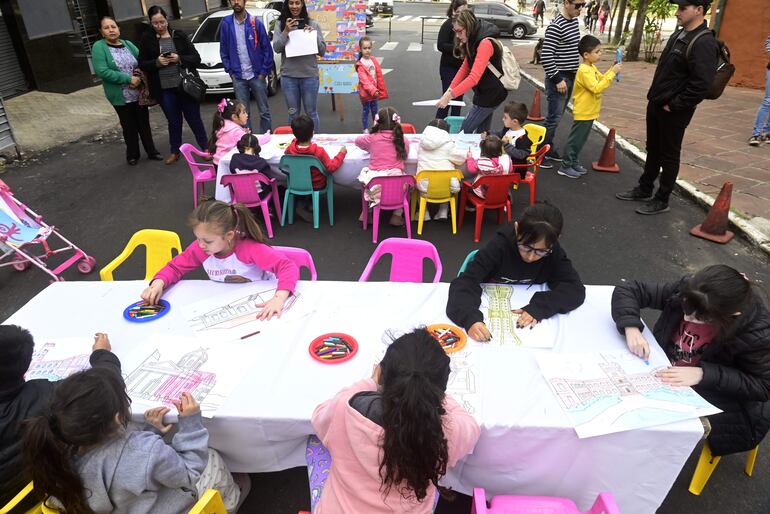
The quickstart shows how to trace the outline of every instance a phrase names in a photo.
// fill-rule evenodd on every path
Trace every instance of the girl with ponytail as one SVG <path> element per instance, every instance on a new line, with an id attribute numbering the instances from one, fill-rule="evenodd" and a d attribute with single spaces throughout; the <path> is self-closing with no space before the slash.
<path id="1" fill-rule="evenodd" d="M 213 157 L 214 165 L 218 165 L 220 159 L 226 154 L 236 147 L 243 135 L 249 133 L 247 128 L 248 122 L 248 113 L 246 107 L 241 101 L 223 98 L 218 105 L 214 115 L 211 135 L 208 146 L 208 151 Z"/>
<path id="2" fill-rule="evenodd" d="M 147 303 L 156 304 L 166 288 L 177 282 L 187 273 L 202 266 L 210 279 L 222 282 L 239 283 L 277 278 L 276 292 L 273 298 L 256 306 L 262 308 L 256 319 L 265 320 L 281 315 L 285 301 L 294 291 L 299 275 L 298 267 L 289 259 L 268 245 L 259 225 L 250 210 L 241 203 L 232 205 L 215 200 L 201 203 L 190 215 L 189 223 L 197 239 L 157 273 L 141 296 Z"/>
<path id="3" fill-rule="evenodd" d="M 480 430 L 475 420 L 452 397 L 445 394 L 450 371 L 450 359 L 426 330 L 418 329 L 395 340 L 389 347 L 380 365 L 376 367 L 371 379 L 363 380 L 341 391 L 333 398 L 317 407 L 312 417 L 312 424 L 319 438 L 332 455 L 331 468 L 315 512 L 319 514 L 346 512 L 427 514 L 433 512 L 439 479 L 472 449 L 478 439 Z"/>

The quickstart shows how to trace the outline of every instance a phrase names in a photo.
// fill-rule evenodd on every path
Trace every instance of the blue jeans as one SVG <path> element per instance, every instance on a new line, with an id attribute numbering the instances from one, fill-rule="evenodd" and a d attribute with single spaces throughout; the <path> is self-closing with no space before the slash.
<path id="1" fill-rule="evenodd" d="M 301 112 L 301 103 L 304 108 L 305 113 L 314 121 L 314 130 L 316 133 L 320 132 L 320 122 L 317 110 L 317 101 L 319 86 L 319 77 L 295 78 L 293 77 L 281 76 L 281 84 L 288 111 L 288 121 L 290 125 L 294 117 Z"/>
<path id="2" fill-rule="evenodd" d="M 199 104 L 191 97 L 175 88 L 163 89 L 159 100 L 161 107 L 168 122 L 170 153 L 177 154 L 182 143 L 183 116 L 193 133 L 199 148 L 205 151 L 209 145 L 206 133 L 201 117 Z"/>
<path id="3" fill-rule="evenodd" d="M 364 130 L 368 129 L 369 115 L 371 115 L 372 120 L 373 120 L 378 111 L 378 100 L 374 100 L 369 102 L 362 102 L 362 125 Z"/>
<path id="4" fill-rule="evenodd" d="M 753 128 L 752 136 L 758 136 L 770 133 L 770 69 L 768 69 L 766 75 L 766 81 L 765 96 L 757 113 L 754 129 Z"/>
<path id="5" fill-rule="evenodd" d="M 256 101 L 260 116 L 260 133 L 265 133 L 271 129 L 271 116 L 269 108 L 267 93 L 267 79 L 258 79 L 256 75 L 252 79 L 246 80 L 233 77 L 233 85 L 236 99 L 244 103 L 249 117 L 247 126 L 250 130 L 252 128 L 250 107 L 252 94 Z"/>
<path id="6" fill-rule="evenodd" d="M 473 104 L 466 116 L 461 127 L 461 131 L 467 134 L 476 133 L 488 132 L 490 129 L 492 117 L 496 107 L 483 107 Z"/>
<path id="7" fill-rule="evenodd" d="M 442 86 L 441 94 L 443 94 L 450 86 L 459 68 L 455 68 L 443 66 L 440 66 L 439 70 Z M 443 119 L 450 115 L 450 108 L 452 116 L 460 116 L 461 112 L 461 106 L 447 106 L 446 108 L 438 109 L 436 114 L 436 118 Z M 463 94 L 458 97 L 454 98 L 454 100 L 461 101 L 463 100 Z"/>
<path id="8" fill-rule="evenodd" d="M 567 90 L 566 94 L 559 93 L 556 88 L 556 82 L 549 78 L 545 78 L 545 86 L 547 102 L 547 115 L 544 121 L 544 125 L 546 129 L 546 134 L 543 144 L 547 144 L 551 145 L 551 149 L 548 154 L 558 154 L 555 149 L 553 142 L 557 128 L 566 109 L 568 103 L 571 97 L 575 78 L 575 73 L 561 72 L 560 74 L 564 79 L 567 84 Z"/>

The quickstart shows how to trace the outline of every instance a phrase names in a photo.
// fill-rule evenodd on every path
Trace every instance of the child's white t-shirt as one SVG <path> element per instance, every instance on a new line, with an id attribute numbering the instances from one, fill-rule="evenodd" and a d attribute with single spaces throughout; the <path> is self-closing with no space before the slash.
<path id="1" fill-rule="evenodd" d="M 510 139 L 510 144 L 515 144 L 515 141 L 526 134 L 526 130 L 522 129 L 516 130 L 510 129 L 506 131 L 504 137 Z"/>
<path id="2" fill-rule="evenodd" d="M 361 64 L 365 67 L 370 74 L 375 81 L 376 79 L 376 71 L 374 63 L 371 59 L 362 57 L 360 60 Z"/>

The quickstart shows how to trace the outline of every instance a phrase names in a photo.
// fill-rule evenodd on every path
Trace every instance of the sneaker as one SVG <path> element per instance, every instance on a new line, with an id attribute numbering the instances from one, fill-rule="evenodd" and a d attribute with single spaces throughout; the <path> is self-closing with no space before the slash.
<path id="1" fill-rule="evenodd" d="M 571 167 L 575 170 L 575 171 L 581 175 L 584 175 L 588 173 L 588 170 L 580 164 L 576 164 Z"/>
<path id="2" fill-rule="evenodd" d="M 645 204 L 645 205 L 636 209 L 637 213 L 645 215 L 653 215 L 663 213 L 669 211 L 670 209 L 667 203 L 661 200 L 657 199 L 653 199 Z"/>
<path id="3" fill-rule="evenodd" d="M 546 155 L 547 158 L 556 161 L 560 162 L 564 160 L 563 159 L 558 153 L 556 150 L 550 150 Z"/>
<path id="4" fill-rule="evenodd" d="M 762 142 L 761 136 L 753 136 L 749 139 L 748 144 L 751 146 L 755 146 L 753 147 L 759 146 Z"/>
<path id="5" fill-rule="evenodd" d="M 546 157 L 541 163 L 540 166 L 541 169 L 551 169 L 554 167 L 554 163 L 551 159 Z"/>
<path id="6" fill-rule="evenodd" d="M 465 211 L 468 212 L 475 212 L 476 210 L 474 205 L 470 203 L 467 203 L 466 206 Z"/>
<path id="7" fill-rule="evenodd" d="M 649 201 L 653 198 L 652 194 L 645 194 L 638 186 L 626 192 L 616 193 L 616 199 L 627 201 Z"/>
<path id="8" fill-rule="evenodd" d="M 768 134 L 763 134 L 761 137 L 760 135 L 760 140 L 767 144 L 770 144 L 770 133 Z"/>
<path id="9" fill-rule="evenodd" d="M 571 167 L 567 167 L 561 166 L 557 172 L 558 174 L 572 179 L 576 179 L 581 177 L 581 174 Z"/>

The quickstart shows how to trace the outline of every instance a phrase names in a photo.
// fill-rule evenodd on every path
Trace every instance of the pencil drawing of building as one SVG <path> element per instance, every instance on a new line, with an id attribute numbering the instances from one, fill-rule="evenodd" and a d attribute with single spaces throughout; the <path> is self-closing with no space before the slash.
<path id="1" fill-rule="evenodd" d="M 609 397 L 639 395 L 652 391 L 661 387 L 661 382 L 650 373 L 627 374 L 617 362 L 605 362 L 598 365 L 604 373 L 605 377 L 590 379 L 553 378 L 550 381 L 559 399 L 568 409 L 589 405 L 601 397 Z"/>
<path id="2" fill-rule="evenodd" d="M 216 384 L 216 374 L 199 369 L 209 359 L 205 348 L 200 348 L 184 355 L 176 362 L 169 360 L 161 360 L 161 353 L 157 349 L 125 378 L 127 390 L 131 398 L 141 398 L 146 400 L 162 402 L 168 404 L 173 400 L 178 400 L 183 392 L 190 392 L 200 403 Z"/>
<path id="3" fill-rule="evenodd" d="M 45 343 L 40 350 L 34 351 L 31 363 L 25 376 L 25 380 L 44 379 L 51 381 L 55 381 L 63 379 L 75 373 L 86 369 L 90 366 L 89 362 L 90 354 L 85 354 L 77 355 L 63 359 L 53 360 L 44 360 L 46 356 L 55 345 L 54 343 Z"/>
<path id="4" fill-rule="evenodd" d="M 189 320 L 193 329 L 197 331 L 213 329 L 226 329 L 235 327 L 254 320 L 256 315 L 262 308 L 257 306 L 271 299 L 274 295 L 276 289 L 272 289 L 248 295 L 225 305 L 221 306 L 199 315 Z M 284 310 L 289 309 L 298 295 L 292 295 L 286 302 Z"/>

